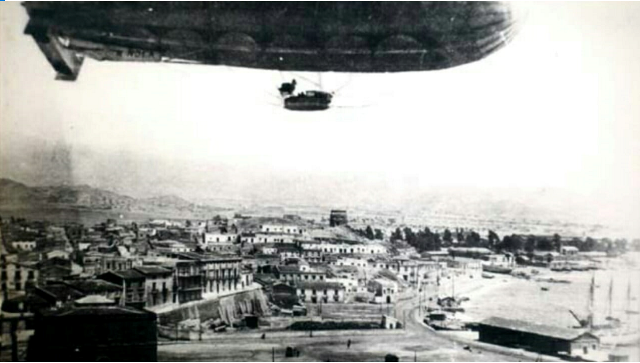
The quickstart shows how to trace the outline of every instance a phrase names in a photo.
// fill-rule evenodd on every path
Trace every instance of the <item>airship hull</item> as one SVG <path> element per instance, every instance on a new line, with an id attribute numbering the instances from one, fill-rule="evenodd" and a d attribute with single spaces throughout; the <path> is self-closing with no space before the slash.
<path id="1" fill-rule="evenodd" d="M 205 64 L 281 70 L 325 72 L 395 72 L 435 70 L 453 67 L 482 59 L 503 46 L 514 36 L 516 22 L 508 4 L 491 2 L 211 2 L 25 2 L 30 19 L 25 32 L 32 35 L 61 79 L 76 79 L 84 57 L 108 61 L 139 61 L 144 62 L 179 61 Z"/>

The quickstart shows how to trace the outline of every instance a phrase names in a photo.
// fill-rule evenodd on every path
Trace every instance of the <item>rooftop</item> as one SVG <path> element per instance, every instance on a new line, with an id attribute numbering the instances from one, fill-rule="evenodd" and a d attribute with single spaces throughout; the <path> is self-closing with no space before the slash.
<path id="1" fill-rule="evenodd" d="M 117 271 L 112 271 L 106 272 L 120 277 L 124 279 L 144 279 L 145 277 L 143 274 L 133 269 L 127 269 L 129 270 Z"/>
<path id="2" fill-rule="evenodd" d="M 334 289 L 339 290 L 344 288 L 342 284 L 338 283 L 322 281 L 301 281 L 296 283 L 296 287 L 302 289 L 314 289 L 319 290 L 330 289 Z"/>
<path id="3" fill-rule="evenodd" d="M 102 306 L 83 305 L 79 306 L 66 307 L 61 309 L 53 309 L 42 312 L 43 316 L 51 317 L 74 316 L 84 316 L 91 317 L 109 315 L 134 315 L 138 316 L 151 315 L 156 315 L 153 313 L 148 311 L 126 306 L 114 305 Z"/>
<path id="4" fill-rule="evenodd" d="M 75 301 L 76 306 L 77 305 L 105 305 L 114 304 L 116 303 L 112 300 L 100 295 L 89 295 Z"/>
<path id="5" fill-rule="evenodd" d="M 67 281 L 63 282 L 67 285 L 81 292 L 86 294 L 90 294 L 104 292 L 113 292 L 120 291 L 123 289 L 117 285 L 107 281 L 99 279 L 86 279 L 88 280 Z"/>
<path id="6" fill-rule="evenodd" d="M 173 272 L 172 271 L 166 268 L 159 266 L 140 266 L 133 268 L 137 271 L 145 275 L 163 275 L 170 274 Z"/>

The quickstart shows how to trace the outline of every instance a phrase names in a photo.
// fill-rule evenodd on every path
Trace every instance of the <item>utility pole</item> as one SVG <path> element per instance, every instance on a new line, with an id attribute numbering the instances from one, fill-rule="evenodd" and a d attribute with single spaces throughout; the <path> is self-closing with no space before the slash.
<path id="1" fill-rule="evenodd" d="M 406 329 L 406 311 L 403 311 L 403 329 Z"/>
<path id="2" fill-rule="evenodd" d="M 272 347 L 272 362 L 275 362 L 275 347 Z"/>
<path id="3" fill-rule="evenodd" d="M 12 361 L 17 362 L 18 360 L 18 347 L 17 328 L 18 320 L 11 320 L 10 323 L 10 327 L 11 349 L 11 353 Z"/>

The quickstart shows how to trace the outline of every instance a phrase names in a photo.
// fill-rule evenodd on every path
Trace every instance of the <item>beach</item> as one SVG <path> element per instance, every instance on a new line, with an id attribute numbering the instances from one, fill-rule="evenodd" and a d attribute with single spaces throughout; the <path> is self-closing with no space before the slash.
<path id="1" fill-rule="evenodd" d="M 491 317 L 499 317 L 558 327 L 573 328 L 579 324 L 570 311 L 574 312 L 580 319 L 586 319 L 589 311 L 588 301 L 592 277 L 595 282 L 593 313 L 594 311 L 594 325 L 605 324 L 608 316 L 620 319 L 623 325 L 622 331 L 637 331 L 640 324 L 640 315 L 627 315 L 627 310 L 640 310 L 640 270 L 632 264 L 627 263 L 627 260 L 637 261 L 638 255 L 634 254 L 622 259 L 609 259 L 606 269 L 591 271 L 556 272 L 543 268 L 518 268 L 518 270 L 531 274 L 532 269 L 538 270 L 538 274 L 533 274 L 529 280 L 504 274 L 493 274 L 494 278 L 490 279 L 460 274 L 453 279 L 443 279 L 438 290 L 441 294 L 450 294 L 453 290 L 451 283 L 455 283 L 455 295 L 459 298 L 470 298 L 462 304 L 465 312 L 456 316 L 462 320 L 472 322 L 478 322 Z M 638 345 L 625 343 L 606 347 L 629 355 L 631 361 L 637 361 L 640 357 Z M 546 282 L 551 278 L 557 281 L 562 279 L 570 283 L 556 283 Z M 616 336 L 611 336 L 606 339 L 607 343 L 616 340 Z M 609 296 L 610 290 L 612 298 L 609 305 Z"/>

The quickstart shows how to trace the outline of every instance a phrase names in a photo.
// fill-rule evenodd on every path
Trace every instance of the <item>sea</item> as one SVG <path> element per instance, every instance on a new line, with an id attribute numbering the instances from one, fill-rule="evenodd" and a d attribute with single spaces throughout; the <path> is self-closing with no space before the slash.
<path id="1" fill-rule="evenodd" d="M 605 259 L 603 269 L 592 271 L 555 272 L 542 268 L 538 268 L 538 274 L 529 279 L 498 275 L 493 279 L 483 281 L 489 288 L 479 290 L 473 294 L 473 298 L 464 305 L 466 315 L 478 321 L 494 316 L 559 327 L 572 328 L 580 325 L 571 311 L 581 319 L 586 319 L 589 314 L 590 291 L 592 279 L 595 283 L 593 305 L 594 325 L 606 324 L 608 316 L 618 319 L 622 322 L 622 327 L 611 335 L 640 331 L 640 314 L 630 314 L 629 311 L 640 312 L 640 253 L 633 252 L 617 258 Z M 640 347 L 637 342 L 617 345 L 616 350 L 628 353 L 633 361 L 637 361 L 640 356 Z M 570 281 L 568 283 L 553 283 L 536 280 L 549 279 Z"/>

